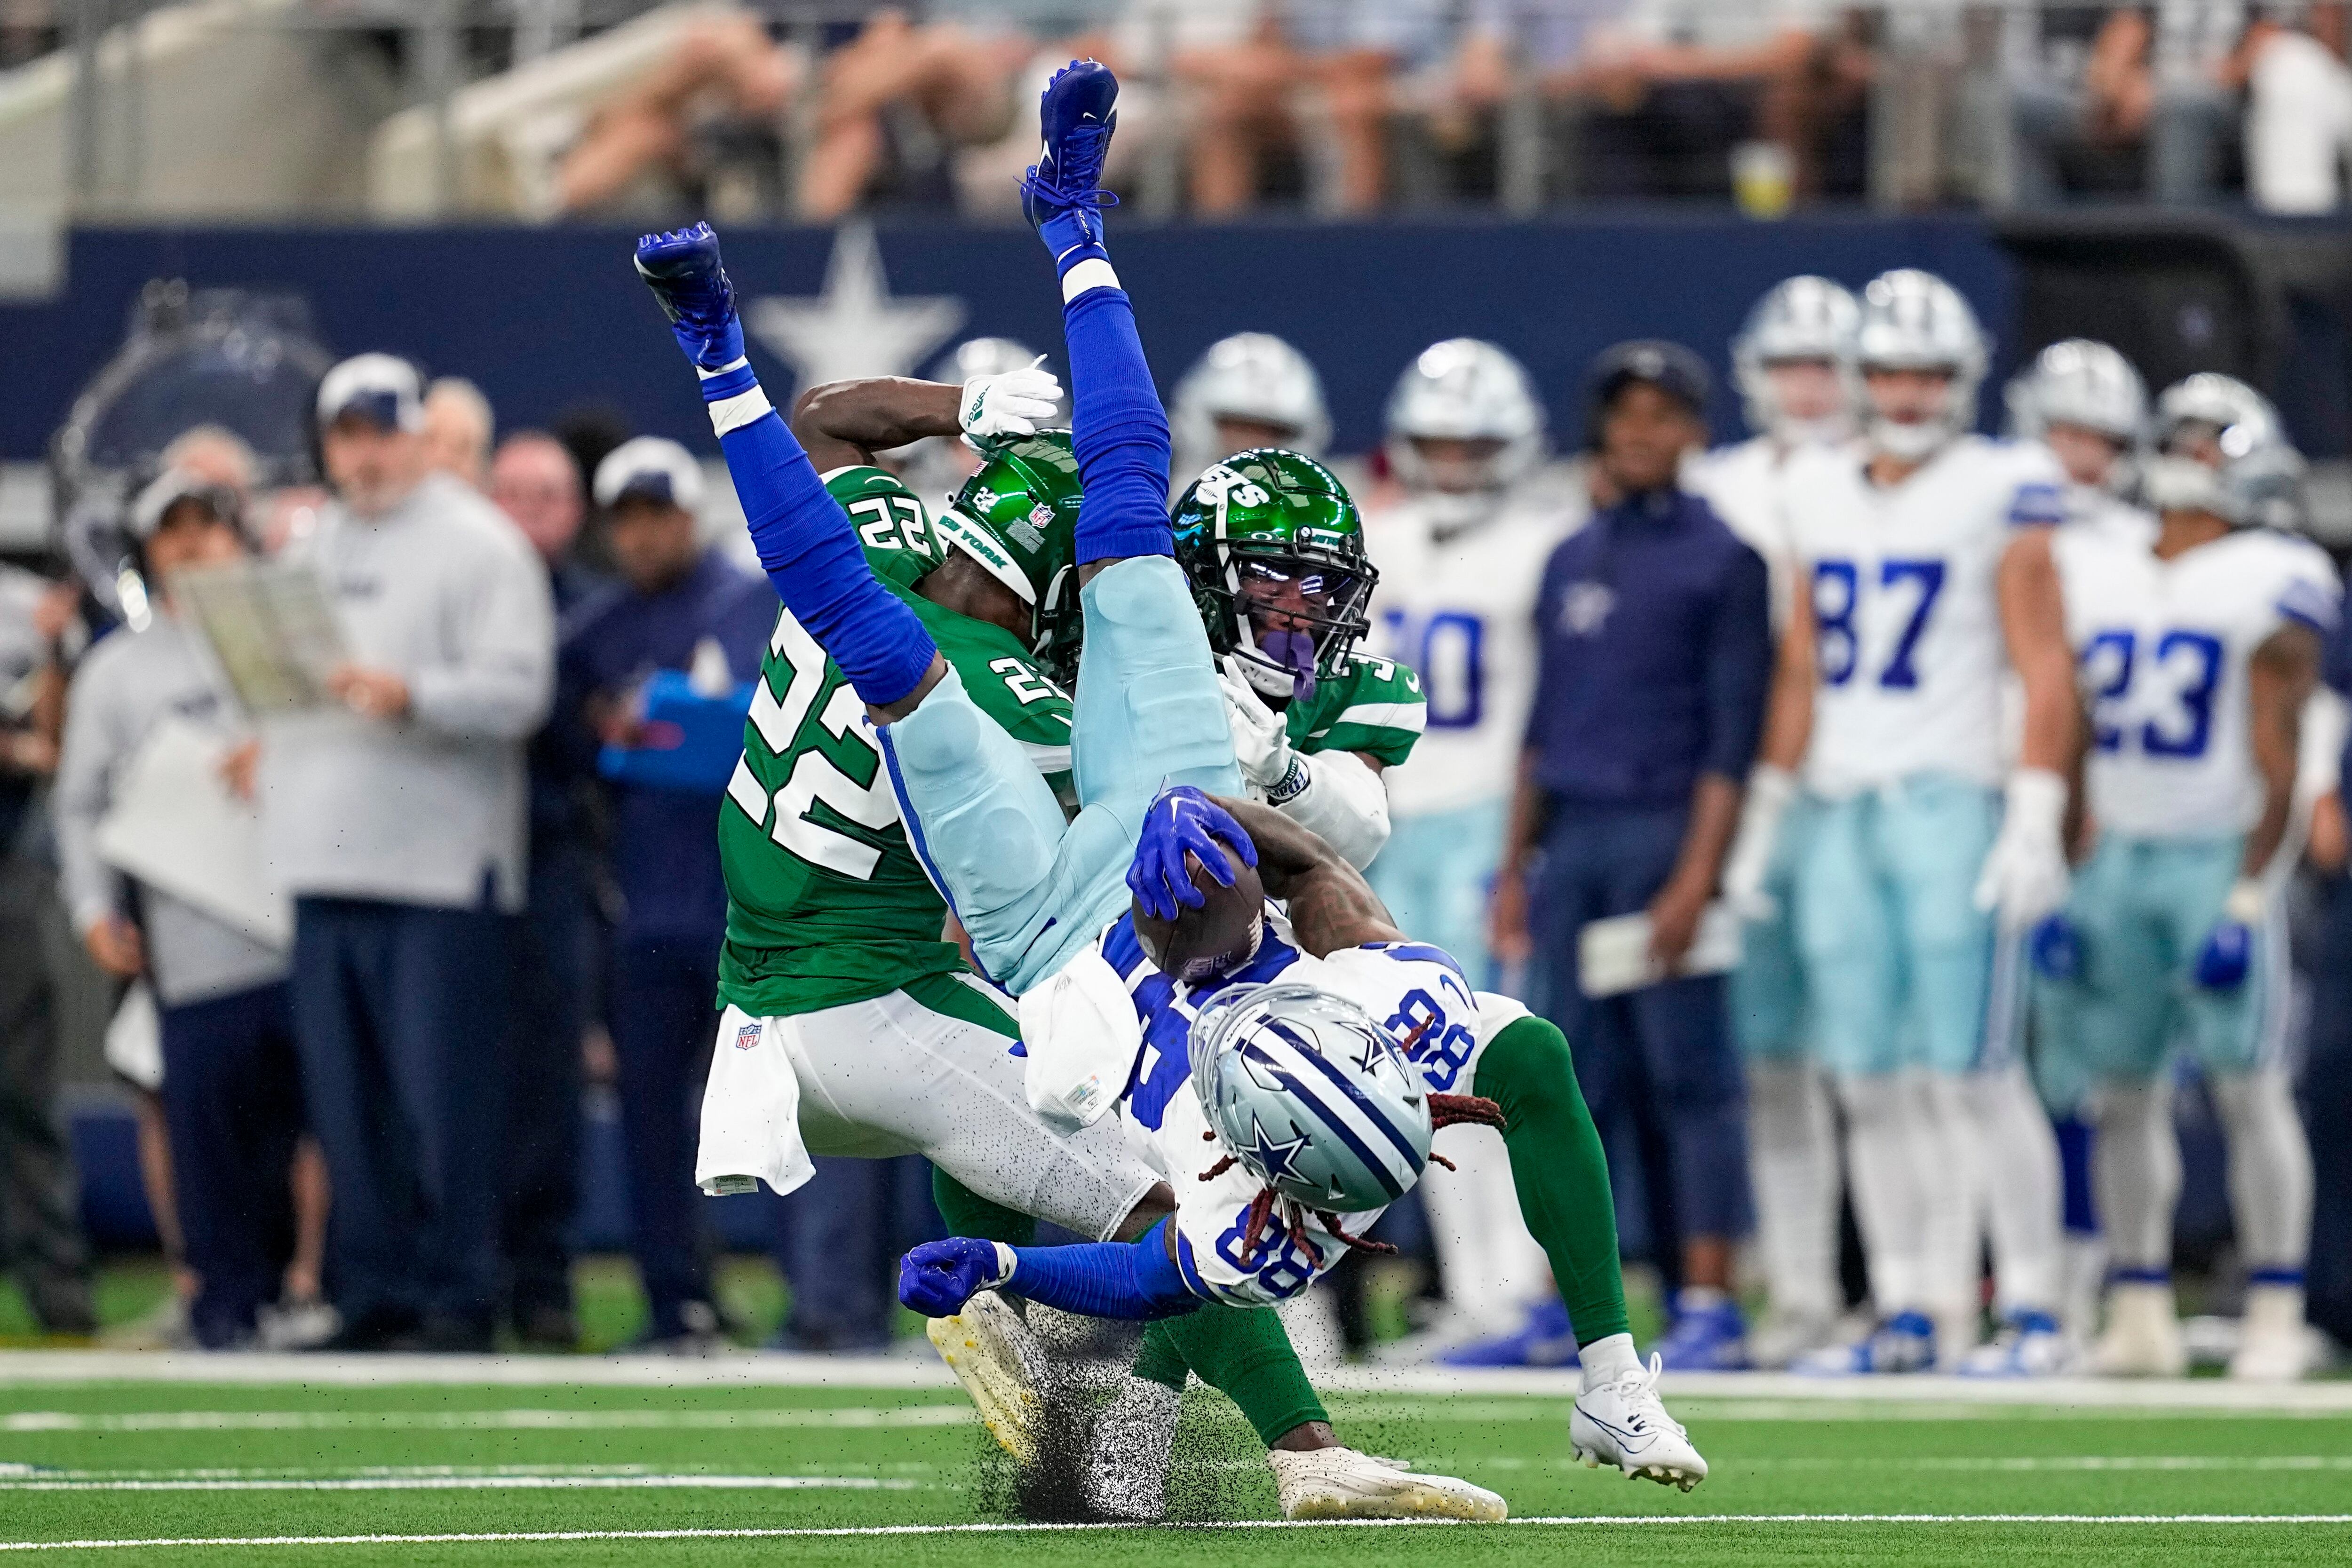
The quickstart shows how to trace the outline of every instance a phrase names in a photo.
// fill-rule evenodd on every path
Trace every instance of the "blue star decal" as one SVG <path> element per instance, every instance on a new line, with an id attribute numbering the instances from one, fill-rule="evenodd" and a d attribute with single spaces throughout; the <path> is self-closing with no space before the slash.
<path id="1" fill-rule="evenodd" d="M 1303 1135 L 1286 1143 L 1271 1140 L 1260 1121 L 1253 1115 L 1252 1124 L 1252 1146 L 1239 1151 L 1240 1155 L 1269 1181 L 1285 1176 L 1295 1177 L 1298 1175 L 1294 1163 L 1297 1153 L 1307 1145 L 1309 1140 Z"/>

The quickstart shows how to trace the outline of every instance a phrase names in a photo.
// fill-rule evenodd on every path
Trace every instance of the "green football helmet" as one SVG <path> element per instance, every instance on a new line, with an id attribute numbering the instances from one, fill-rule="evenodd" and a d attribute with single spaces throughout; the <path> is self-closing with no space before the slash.
<path id="1" fill-rule="evenodd" d="M 1206 469 L 1180 497 L 1172 517 L 1177 558 L 1190 582 L 1216 655 L 1238 654 L 1251 684 L 1272 697 L 1305 697 L 1317 679 L 1337 677 L 1369 627 L 1368 605 L 1379 575 L 1367 558 L 1360 514 L 1342 483 L 1322 464 L 1293 451 L 1261 447 L 1236 454 Z"/>
<path id="2" fill-rule="evenodd" d="M 1066 685 L 1074 677 L 1081 632 L 1074 529 L 1082 495 L 1078 471 L 1068 432 L 1048 431 L 1032 436 L 982 444 L 982 465 L 950 499 L 932 525 L 951 548 L 961 549 L 1031 607 L 1031 654 L 1049 676 Z"/>

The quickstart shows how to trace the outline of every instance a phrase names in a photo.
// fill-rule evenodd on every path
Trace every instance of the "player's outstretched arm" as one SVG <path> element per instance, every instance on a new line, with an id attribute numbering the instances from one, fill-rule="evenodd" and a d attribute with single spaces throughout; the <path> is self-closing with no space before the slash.
<path id="1" fill-rule="evenodd" d="M 1032 1300 L 1060 1310 L 1094 1316 L 1133 1320 L 1163 1318 L 1191 1312 L 1205 1299 L 1192 1291 L 1176 1260 L 1173 1225 L 1165 1219 L 1135 1241 L 1021 1248 L 959 1237 L 918 1246 L 902 1258 L 898 1294 L 903 1304 L 929 1317 L 948 1317 L 960 1312 L 971 1296 L 984 1290 L 1012 1286 Z"/>
<path id="2" fill-rule="evenodd" d="M 721 264 L 717 236 L 705 223 L 691 228 L 644 236 L 636 246 L 635 267 L 672 324 L 673 334 L 694 366 L 763 568 L 795 619 L 839 665 L 880 722 L 887 722 L 910 711 L 943 675 L 947 665 L 919 620 L 872 576 L 846 515 L 825 489 L 807 454 L 773 409 L 747 361 L 732 287 Z"/>
<path id="3" fill-rule="evenodd" d="M 1039 362 L 1017 371 L 974 378 L 960 385 L 892 377 L 842 381 L 810 388 L 795 402 L 789 426 L 821 475 L 844 466 L 873 464 L 876 455 L 924 438 L 966 436 L 977 440 L 1033 435 L 1058 411 L 1060 393 L 1058 380 Z"/>
<path id="4" fill-rule="evenodd" d="M 1268 895 L 1286 902 L 1294 936 L 1300 948 L 1318 957 L 1339 949 L 1405 939 L 1364 876 L 1331 844 L 1275 809 L 1246 800 L 1221 799 L 1215 802 L 1232 815 L 1249 836 L 1258 853 L 1258 873 Z"/>
<path id="5" fill-rule="evenodd" d="M 2006 647 L 2024 691 L 2024 720 L 2018 767 L 2010 779 L 2001 826 L 1979 876 L 1975 903 L 2012 931 L 2030 927 L 2063 905 L 2070 885 L 2063 845 L 2069 791 L 2066 774 L 2075 743 L 2079 707 L 2073 654 L 2065 634 L 2063 601 L 2047 528 L 2023 530 L 2006 547 L 1995 582 Z"/>

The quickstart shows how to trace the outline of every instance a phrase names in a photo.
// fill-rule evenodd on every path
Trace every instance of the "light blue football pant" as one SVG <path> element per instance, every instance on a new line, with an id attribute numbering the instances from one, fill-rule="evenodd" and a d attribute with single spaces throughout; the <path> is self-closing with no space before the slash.
<path id="1" fill-rule="evenodd" d="M 1974 889 L 2001 818 L 2000 793 L 1962 779 L 1930 774 L 1845 800 L 1820 802 L 1813 813 L 1795 882 L 1797 934 L 1810 999 L 1812 1037 L 1824 1068 L 1842 1077 L 1871 1076 L 1918 1066 L 1948 1075 L 2006 1065 L 2014 1056 L 2021 1015 L 2021 943 L 1998 940 L 1992 915 L 1975 907 Z"/>
<path id="2" fill-rule="evenodd" d="M 2102 1081 L 2148 1082 L 2158 1076 L 2174 1045 L 2182 1045 L 2213 1073 L 2241 1073 L 2277 1062 L 2284 1045 L 2291 979 L 2282 908 L 2275 906 L 2255 937 L 2247 979 L 2223 992 L 2199 987 L 2192 978 L 2196 957 L 2241 871 L 2243 837 L 2163 841 L 2104 832 L 2090 861 L 2076 871 L 2068 910 L 2081 937 L 2084 968 L 2079 981 L 2037 980 L 2034 1003 L 2045 1049 L 2059 1059 L 2053 1078 L 2085 1089 Z"/>
<path id="3" fill-rule="evenodd" d="M 1081 591 L 1086 634 L 1074 704 L 1073 774 L 1080 809 L 1069 821 L 1023 747 L 972 701 L 953 667 L 911 715 L 878 731 L 909 842 L 972 940 L 982 972 L 1016 997 L 1055 973 L 1129 906 L 1126 877 L 1148 808 L 1162 788 L 1183 783 L 1228 796 L 1241 792 L 1223 701 L 1201 621 L 1181 572 L 1169 557 L 1142 557 L 1116 562 Z"/>
<path id="4" fill-rule="evenodd" d="M 1743 922 L 1741 963 L 1731 974 L 1727 998 L 1735 1038 L 1745 1059 L 1764 1065 L 1793 1065 L 1809 1055 L 1803 967 L 1797 924 L 1797 869 L 1803 862 L 1820 803 L 1801 795 L 1783 812 L 1763 889 L 1775 904 L 1772 914 Z"/>
<path id="5" fill-rule="evenodd" d="M 1475 985 L 1490 988 L 1498 984 L 1486 942 L 1487 905 L 1499 857 L 1508 800 L 1499 799 L 1450 810 L 1391 818 L 1391 834 L 1366 873 L 1398 928 L 1452 955 Z"/>

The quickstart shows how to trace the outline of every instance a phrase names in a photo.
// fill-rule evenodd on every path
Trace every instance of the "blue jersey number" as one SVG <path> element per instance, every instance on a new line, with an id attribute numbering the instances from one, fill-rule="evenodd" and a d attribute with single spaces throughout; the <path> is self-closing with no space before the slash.
<path id="1" fill-rule="evenodd" d="M 1862 577 L 1856 562 L 1826 559 L 1814 564 L 1813 601 L 1820 678 L 1829 685 L 1843 685 L 1854 677 L 1860 662 L 1859 631 L 1855 623 L 1862 599 Z M 1915 657 L 1946 581 L 1947 563 L 1938 559 L 1889 559 L 1881 562 L 1876 585 L 1879 590 L 1915 592 L 1912 608 L 1889 658 L 1875 678 L 1879 686 L 1892 689 L 1915 689 L 1920 683 Z"/>
<path id="2" fill-rule="evenodd" d="M 1249 1209 L 1244 1208 L 1215 1243 L 1218 1255 L 1238 1272 L 1254 1275 L 1263 1291 L 1278 1301 L 1294 1295 L 1314 1278 L 1319 1260 L 1313 1248 L 1278 1228 L 1279 1219 L 1270 1219 L 1261 1230 L 1255 1251 L 1246 1256 L 1242 1253 L 1242 1238 L 1249 1219 Z"/>
<path id="3" fill-rule="evenodd" d="M 1428 1085 L 1435 1092 L 1450 1092 L 1475 1049 L 1475 1033 L 1466 1025 L 1451 1021 L 1441 1003 L 1426 989 L 1416 988 L 1402 998 L 1398 1011 L 1386 1021 L 1387 1030 L 1407 1043 L 1407 1056 Z"/>
<path id="4" fill-rule="evenodd" d="M 1421 674 L 1426 700 L 1426 726 L 1431 729 L 1468 728 L 1478 725 L 1484 715 L 1484 622 L 1475 614 L 1454 611 L 1440 612 L 1416 626 L 1402 609 L 1391 608 L 1383 612 L 1389 649 Z"/>
<path id="5" fill-rule="evenodd" d="M 2091 693 L 2093 740 L 2097 749 L 2116 753 L 2133 739 L 2148 757 L 2189 759 L 2203 756 L 2210 745 L 2215 696 L 2225 664 L 2225 646 L 2220 638 L 2203 632 L 2174 628 L 2157 636 L 2145 662 L 2139 661 L 2137 634 L 2128 629 L 2107 629 L 2095 633 L 2085 643 L 2080 660 Z M 2137 672 L 2144 669 L 2169 687 L 2170 711 L 2145 720 L 2135 731 L 2118 721 L 2114 709 L 2129 693 Z"/>

